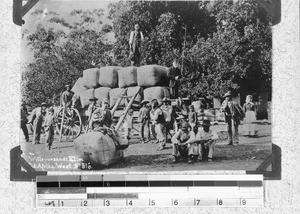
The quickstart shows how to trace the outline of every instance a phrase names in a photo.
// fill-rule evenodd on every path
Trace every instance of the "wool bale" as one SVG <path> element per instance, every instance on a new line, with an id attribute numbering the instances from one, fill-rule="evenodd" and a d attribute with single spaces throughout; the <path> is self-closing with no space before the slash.
<path id="1" fill-rule="evenodd" d="M 109 92 L 110 103 L 110 107 L 113 107 L 118 99 L 121 95 L 124 90 L 123 88 L 113 88 L 115 89 L 111 89 Z M 125 106 L 125 101 L 126 100 L 122 99 L 119 105 L 120 106 Z"/>
<path id="2" fill-rule="evenodd" d="M 90 132 L 81 135 L 74 140 L 75 151 L 78 158 L 81 158 L 83 163 L 88 163 L 94 168 L 106 167 L 116 161 L 120 160 L 123 156 L 123 151 L 117 150 L 114 142 L 110 136 L 106 134 L 99 132 Z"/>
<path id="3" fill-rule="evenodd" d="M 152 101 L 150 100 L 155 99 L 157 99 L 160 105 L 162 103 L 162 99 L 166 97 L 166 98 L 170 98 L 170 94 L 169 89 L 168 87 L 164 87 L 158 86 L 156 87 L 152 87 L 144 89 L 144 93 L 143 91 L 144 96 L 144 100 Z"/>
<path id="4" fill-rule="evenodd" d="M 106 87 L 98 87 L 100 88 L 96 88 L 95 91 L 94 96 L 98 99 L 97 104 L 100 105 L 103 99 L 107 99 L 109 102 L 109 93 L 111 89 L 112 88 Z"/>
<path id="5" fill-rule="evenodd" d="M 123 67 L 109 66 L 105 66 L 107 67 L 102 67 L 100 68 L 99 83 L 101 86 L 106 87 L 114 88 L 118 86 L 118 70 L 122 68 Z"/>
<path id="6" fill-rule="evenodd" d="M 127 96 L 134 96 L 136 92 L 137 94 L 138 90 L 139 92 L 135 98 L 133 102 L 134 107 L 135 106 L 139 106 L 141 101 L 142 101 L 143 97 L 143 90 L 140 86 L 136 86 L 134 87 L 128 87 L 127 90 Z"/>
<path id="7" fill-rule="evenodd" d="M 81 91 L 83 91 L 87 89 L 88 88 L 84 87 L 85 83 L 85 79 L 83 78 L 78 78 L 74 85 L 73 86 L 71 90 L 71 91 L 75 93 L 75 94 Z"/>
<path id="8" fill-rule="evenodd" d="M 77 92 L 76 96 L 79 96 L 80 98 L 81 105 L 83 108 L 89 105 L 90 101 L 88 100 L 94 97 L 95 90 L 93 89 L 86 89 L 86 90 L 78 92 Z"/>
<path id="9" fill-rule="evenodd" d="M 130 87 L 133 86 L 137 86 L 137 67 L 131 66 L 130 67 L 126 67 L 118 70 L 118 84 L 120 88 Z"/>
<path id="10" fill-rule="evenodd" d="M 98 68 L 90 68 L 92 69 L 87 69 L 83 71 L 83 76 L 84 82 L 83 86 L 87 88 L 97 88 L 95 87 L 99 86 L 99 80 L 100 72 Z"/>
<path id="11" fill-rule="evenodd" d="M 144 66 L 138 67 L 137 72 L 137 82 L 138 86 L 148 87 L 155 86 L 168 86 L 169 82 L 168 77 L 168 70 L 170 70 L 166 67 L 155 65 L 148 65 Z"/>

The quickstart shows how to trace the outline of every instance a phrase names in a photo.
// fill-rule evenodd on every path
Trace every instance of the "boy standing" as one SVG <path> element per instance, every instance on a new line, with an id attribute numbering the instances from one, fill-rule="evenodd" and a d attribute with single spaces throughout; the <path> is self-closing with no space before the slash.
<path id="1" fill-rule="evenodd" d="M 54 114 L 54 110 L 52 107 L 48 109 L 48 112 L 45 118 L 45 120 L 43 125 L 45 132 L 46 142 L 46 146 L 50 151 L 54 140 L 54 137 L 55 125 L 57 122 L 57 120 Z"/>
<path id="2" fill-rule="evenodd" d="M 139 128 L 140 134 L 141 142 L 144 143 L 149 141 L 150 139 L 150 126 L 149 128 L 150 120 L 150 110 L 147 106 L 147 105 L 149 102 L 145 100 L 144 100 L 141 102 L 142 108 L 139 110 L 138 121 L 140 124 L 140 130 Z M 147 135 L 146 142 L 144 135 L 145 127 L 146 125 L 147 131 Z"/>
<path id="3" fill-rule="evenodd" d="M 190 125 L 192 130 L 194 130 L 195 127 L 197 123 L 197 113 L 196 113 L 193 105 L 190 105 L 189 108 L 188 119 L 189 125 Z"/>

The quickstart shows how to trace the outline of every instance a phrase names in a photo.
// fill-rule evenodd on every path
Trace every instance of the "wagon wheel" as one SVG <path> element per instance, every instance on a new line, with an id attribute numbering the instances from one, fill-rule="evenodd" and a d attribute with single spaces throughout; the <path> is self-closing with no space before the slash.
<path id="1" fill-rule="evenodd" d="M 59 134 L 59 139 L 61 139 L 61 141 L 71 141 L 73 140 L 80 135 L 82 128 L 82 121 L 78 110 L 76 109 L 68 109 L 64 111 L 64 108 L 62 108 L 58 113 L 57 117 L 58 121 L 57 129 Z"/>

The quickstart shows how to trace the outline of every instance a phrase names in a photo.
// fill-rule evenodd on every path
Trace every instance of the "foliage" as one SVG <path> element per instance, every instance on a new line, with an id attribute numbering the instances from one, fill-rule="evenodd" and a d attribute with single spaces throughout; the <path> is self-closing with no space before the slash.
<path id="1" fill-rule="evenodd" d="M 101 28 L 103 16 L 103 9 L 89 11 L 75 10 L 63 18 L 59 17 L 56 13 L 52 13 L 42 24 L 38 25 L 36 31 L 26 36 L 29 46 L 33 53 L 34 61 L 28 65 L 22 74 L 22 88 L 23 100 L 33 106 L 38 106 L 41 102 L 45 102 L 59 104 L 60 96 L 66 84 L 74 84 L 77 79 L 82 75 L 82 71 L 89 68 L 102 65 L 108 65 L 112 63 L 111 46 L 106 40 L 105 35 L 111 31 L 111 26 L 105 25 Z M 33 15 L 39 15 L 42 11 L 35 11 Z"/>

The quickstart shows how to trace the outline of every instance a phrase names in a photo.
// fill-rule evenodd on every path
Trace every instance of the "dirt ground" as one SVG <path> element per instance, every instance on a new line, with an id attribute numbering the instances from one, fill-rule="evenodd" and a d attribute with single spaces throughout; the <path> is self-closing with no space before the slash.
<path id="1" fill-rule="evenodd" d="M 185 161 L 174 164 L 172 162 L 172 145 L 168 142 L 167 149 L 157 152 L 158 144 L 149 143 L 141 144 L 136 131 L 134 137 L 130 142 L 130 146 L 124 151 L 124 158 L 120 161 L 113 164 L 106 168 L 101 170 L 107 172 L 146 172 L 177 171 L 219 170 L 239 170 L 254 171 L 271 153 L 271 125 L 261 124 L 257 124 L 258 134 L 257 138 L 251 138 L 240 135 L 240 143 L 238 147 L 228 146 L 226 138 L 226 123 L 212 126 L 210 128 L 216 130 L 220 138 L 216 143 L 215 153 L 213 158 L 213 162 L 196 162 L 189 164 Z M 55 139 L 52 150 L 47 150 L 42 136 L 40 145 L 35 145 L 31 142 L 25 142 L 21 132 L 20 140 L 21 144 L 21 148 L 23 152 L 22 157 L 37 170 L 54 171 L 69 171 L 78 170 L 78 160 L 75 155 L 75 151 L 73 142 L 58 142 L 58 139 Z M 240 133 L 242 130 L 242 126 L 240 126 Z M 30 139 L 33 139 L 31 134 Z"/>

